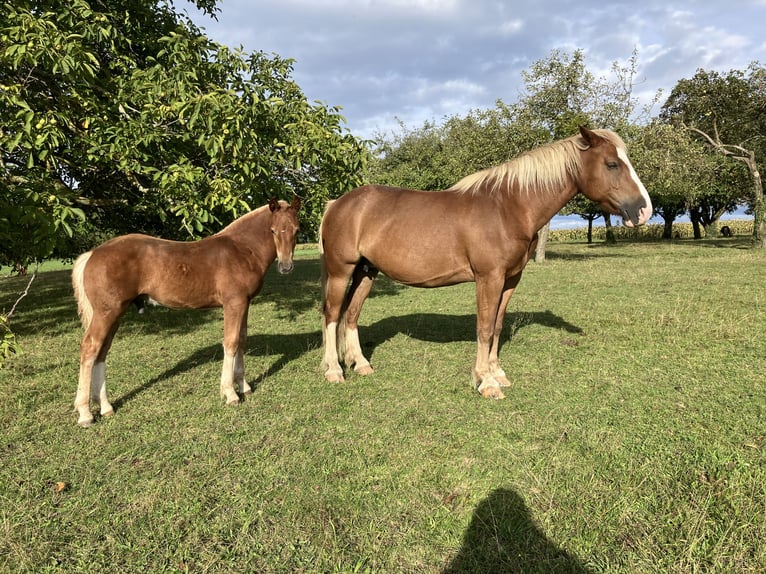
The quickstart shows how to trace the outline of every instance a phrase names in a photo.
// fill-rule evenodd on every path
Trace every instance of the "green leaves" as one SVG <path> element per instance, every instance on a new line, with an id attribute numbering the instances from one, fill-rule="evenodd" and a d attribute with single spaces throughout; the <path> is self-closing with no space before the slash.
<path id="1" fill-rule="evenodd" d="M 272 195 L 287 197 L 300 193 L 311 221 L 303 221 L 306 231 L 316 227 L 326 198 L 338 196 L 359 183 L 368 152 L 365 146 L 343 130 L 338 109 L 307 100 L 292 78 L 292 60 L 258 52 L 250 54 L 213 43 L 170 5 L 146 0 L 133 3 L 130 12 L 111 0 L 93 6 L 82 0 L 57 5 L 54 13 L 45 2 L 29 0 L 5 4 L 0 19 L 0 148 L 3 169 L 0 179 L 0 237 L 18 237 L 17 245 L 32 244 L 30 234 L 47 236 L 35 245 L 48 250 L 43 257 L 72 247 L 63 237 L 77 235 L 83 219 L 107 235 L 136 231 L 177 238 L 207 234 L 249 209 L 262 204 Z M 21 206 L 39 222 L 38 227 L 21 225 Z M 22 256 L 4 243 L 0 250 L 4 259 Z M 199 0 L 194 3 L 210 14 L 216 9 L 213 1 Z M 51 202 L 41 199 L 47 194 L 55 199 Z"/>

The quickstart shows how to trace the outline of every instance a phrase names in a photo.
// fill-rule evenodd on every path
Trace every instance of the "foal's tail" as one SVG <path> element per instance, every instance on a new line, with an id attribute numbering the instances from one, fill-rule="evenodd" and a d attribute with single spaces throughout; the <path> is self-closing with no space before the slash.
<path id="1" fill-rule="evenodd" d="M 83 326 L 86 330 L 91 322 L 93 315 L 93 309 L 85 291 L 84 280 L 84 270 L 92 254 L 91 250 L 79 256 L 74 264 L 72 272 L 72 282 L 75 298 L 78 304 L 78 312 Z"/>

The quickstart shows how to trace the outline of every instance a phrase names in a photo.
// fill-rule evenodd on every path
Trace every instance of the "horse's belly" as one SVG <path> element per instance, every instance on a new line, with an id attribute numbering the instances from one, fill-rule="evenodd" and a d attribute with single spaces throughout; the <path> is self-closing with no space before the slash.
<path id="1" fill-rule="evenodd" d="M 435 260 L 431 258 L 411 257 L 396 262 L 386 261 L 379 265 L 372 262 L 383 274 L 400 283 L 411 286 L 427 288 L 438 287 L 473 281 L 474 275 L 468 265 L 459 263 Z"/>

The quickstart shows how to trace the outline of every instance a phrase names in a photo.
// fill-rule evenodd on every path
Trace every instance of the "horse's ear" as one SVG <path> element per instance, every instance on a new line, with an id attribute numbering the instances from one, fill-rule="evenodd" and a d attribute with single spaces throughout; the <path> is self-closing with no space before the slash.
<path id="1" fill-rule="evenodd" d="M 269 207 L 271 212 L 277 211 L 279 208 L 279 202 L 277 198 L 276 197 L 272 197 L 269 201 Z"/>
<path id="2" fill-rule="evenodd" d="M 583 138 L 588 146 L 592 148 L 598 146 L 604 141 L 603 138 L 583 125 L 579 126 L 580 133 Z"/>
<path id="3" fill-rule="evenodd" d="M 300 210 L 301 203 L 301 199 L 296 194 L 293 199 L 290 207 L 296 211 Z"/>

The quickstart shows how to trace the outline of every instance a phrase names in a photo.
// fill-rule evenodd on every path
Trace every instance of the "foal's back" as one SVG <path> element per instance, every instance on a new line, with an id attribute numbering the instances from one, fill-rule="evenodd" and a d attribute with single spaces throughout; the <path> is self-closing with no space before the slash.
<path id="1" fill-rule="evenodd" d="M 225 294 L 233 289 L 238 292 L 247 291 L 249 296 L 253 296 L 261 284 L 252 280 L 252 263 L 239 246 L 226 236 L 212 236 L 199 241 L 185 242 L 166 240 L 140 234 L 129 234 L 109 241 L 94 249 L 85 271 L 87 288 L 92 299 L 103 299 L 103 304 L 126 306 L 138 296 L 143 295 L 164 306 L 175 308 L 202 308 L 223 306 Z M 262 276 L 266 269 L 259 269 L 257 275 Z"/>

